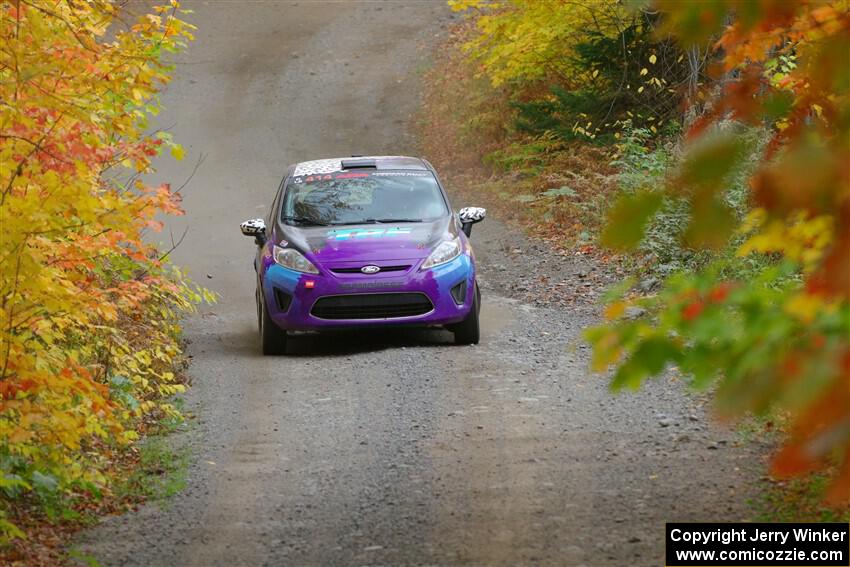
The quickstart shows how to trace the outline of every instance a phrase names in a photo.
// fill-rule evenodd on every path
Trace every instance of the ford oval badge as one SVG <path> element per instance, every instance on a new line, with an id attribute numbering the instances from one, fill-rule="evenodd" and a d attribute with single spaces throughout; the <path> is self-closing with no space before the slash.
<path id="1" fill-rule="evenodd" d="M 360 271 L 365 274 L 374 274 L 380 271 L 381 268 L 379 266 L 371 265 L 366 265 L 361 268 Z"/>

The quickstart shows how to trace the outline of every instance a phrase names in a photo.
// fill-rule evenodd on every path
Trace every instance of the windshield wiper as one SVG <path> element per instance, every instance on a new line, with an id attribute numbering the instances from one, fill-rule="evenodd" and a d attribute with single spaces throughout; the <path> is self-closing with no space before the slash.
<path id="1" fill-rule="evenodd" d="M 305 217 L 297 216 L 283 216 L 281 220 L 296 222 L 302 224 L 314 226 L 328 226 L 328 224 Z"/>
<path id="2" fill-rule="evenodd" d="M 330 223 L 334 226 L 356 225 L 365 224 L 383 224 L 390 223 L 413 222 L 423 222 L 423 219 L 397 218 L 377 219 L 371 218 L 366 219 L 362 219 L 358 221 L 346 222 L 340 222 Z"/>

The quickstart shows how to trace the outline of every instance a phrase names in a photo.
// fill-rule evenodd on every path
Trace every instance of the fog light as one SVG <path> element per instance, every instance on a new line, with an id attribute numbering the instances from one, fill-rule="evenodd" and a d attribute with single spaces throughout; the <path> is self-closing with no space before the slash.
<path id="1" fill-rule="evenodd" d="M 274 288 L 274 295 L 275 299 L 278 309 L 282 312 L 286 312 L 290 305 L 292 300 L 292 296 L 278 288 Z"/>
<path id="2" fill-rule="evenodd" d="M 465 280 L 454 286 L 451 290 L 451 294 L 456 304 L 460 305 L 464 303 L 466 295 L 467 284 L 466 280 Z"/>

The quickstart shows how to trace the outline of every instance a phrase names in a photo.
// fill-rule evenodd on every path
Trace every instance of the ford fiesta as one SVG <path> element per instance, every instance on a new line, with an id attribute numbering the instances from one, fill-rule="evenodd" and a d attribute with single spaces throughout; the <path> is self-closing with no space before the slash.
<path id="1" fill-rule="evenodd" d="M 469 207 L 454 214 L 432 166 L 425 160 L 410 157 L 388 156 L 329 159 L 304 162 L 291 166 L 283 180 L 267 217 L 242 222 L 241 233 L 254 238 L 258 248 L 254 264 L 257 274 L 256 300 L 263 354 L 285 354 L 288 331 L 318 331 L 349 328 L 397 326 L 443 326 L 453 332 L 456 344 L 473 344 L 479 341 L 480 294 L 476 281 L 474 257 L 468 239 L 472 225 L 485 217 L 485 209 Z"/>

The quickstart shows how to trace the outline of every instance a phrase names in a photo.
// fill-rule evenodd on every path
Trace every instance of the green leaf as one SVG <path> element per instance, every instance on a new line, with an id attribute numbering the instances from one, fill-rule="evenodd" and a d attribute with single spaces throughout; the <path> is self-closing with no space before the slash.
<path id="1" fill-rule="evenodd" d="M 624 363 L 617 371 L 612 381 L 611 387 L 616 390 L 626 387 L 634 389 L 638 388 L 643 380 L 648 377 L 660 374 L 670 362 L 675 362 L 679 357 L 679 350 L 668 338 L 658 335 L 653 335 L 643 340 L 635 350 L 629 360 Z"/>
<path id="2" fill-rule="evenodd" d="M 727 176 L 737 165 L 744 155 L 744 142 L 740 137 L 730 133 L 725 133 L 721 135 L 706 136 L 701 139 L 690 149 L 685 157 L 678 179 L 679 183 L 686 186 L 707 188 L 718 192 L 722 187 L 722 183 Z"/>
<path id="3" fill-rule="evenodd" d="M 633 390 L 639 387 L 648 374 L 640 365 L 628 360 L 618 368 L 611 382 L 611 389 L 616 391 L 624 388 L 628 388 Z"/>
<path id="4" fill-rule="evenodd" d="M 696 248 L 704 248 L 721 249 L 727 242 L 729 237 L 738 223 L 733 210 L 724 202 L 719 199 L 712 197 L 707 199 L 697 198 L 692 203 L 692 212 L 689 225 L 684 235 L 685 242 L 690 246 Z"/>
<path id="5" fill-rule="evenodd" d="M 622 195 L 609 212 L 607 222 L 601 240 L 604 245 L 617 249 L 626 250 L 631 249 L 638 245 L 643 237 L 648 222 L 661 206 L 663 199 L 660 193 L 646 190 L 631 194 Z"/>
<path id="6" fill-rule="evenodd" d="M 12 523 L 0 516 L 0 534 L 3 534 L 0 538 L 0 543 L 5 543 L 9 540 L 14 539 L 28 539 L 25 533 Z"/>
<path id="7" fill-rule="evenodd" d="M 42 473 L 38 471 L 34 471 L 31 478 L 34 489 L 39 492 L 43 492 L 52 493 L 56 491 L 58 487 L 58 481 L 51 475 Z"/>
<path id="8" fill-rule="evenodd" d="M 772 121 L 785 117 L 793 106 L 794 100 L 793 94 L 787 91 L 776 91 L 765 98 L 762 105 L 765 118 Z"/>
<path id="9" fill-rule="evenodd" d="M 0 489 L 4 490 L 8 494 L 15 494 L 19 489 L 28 490 L 32 487 L 17 474 L 6 474 L 1 476 L 0 477 Z"/>

